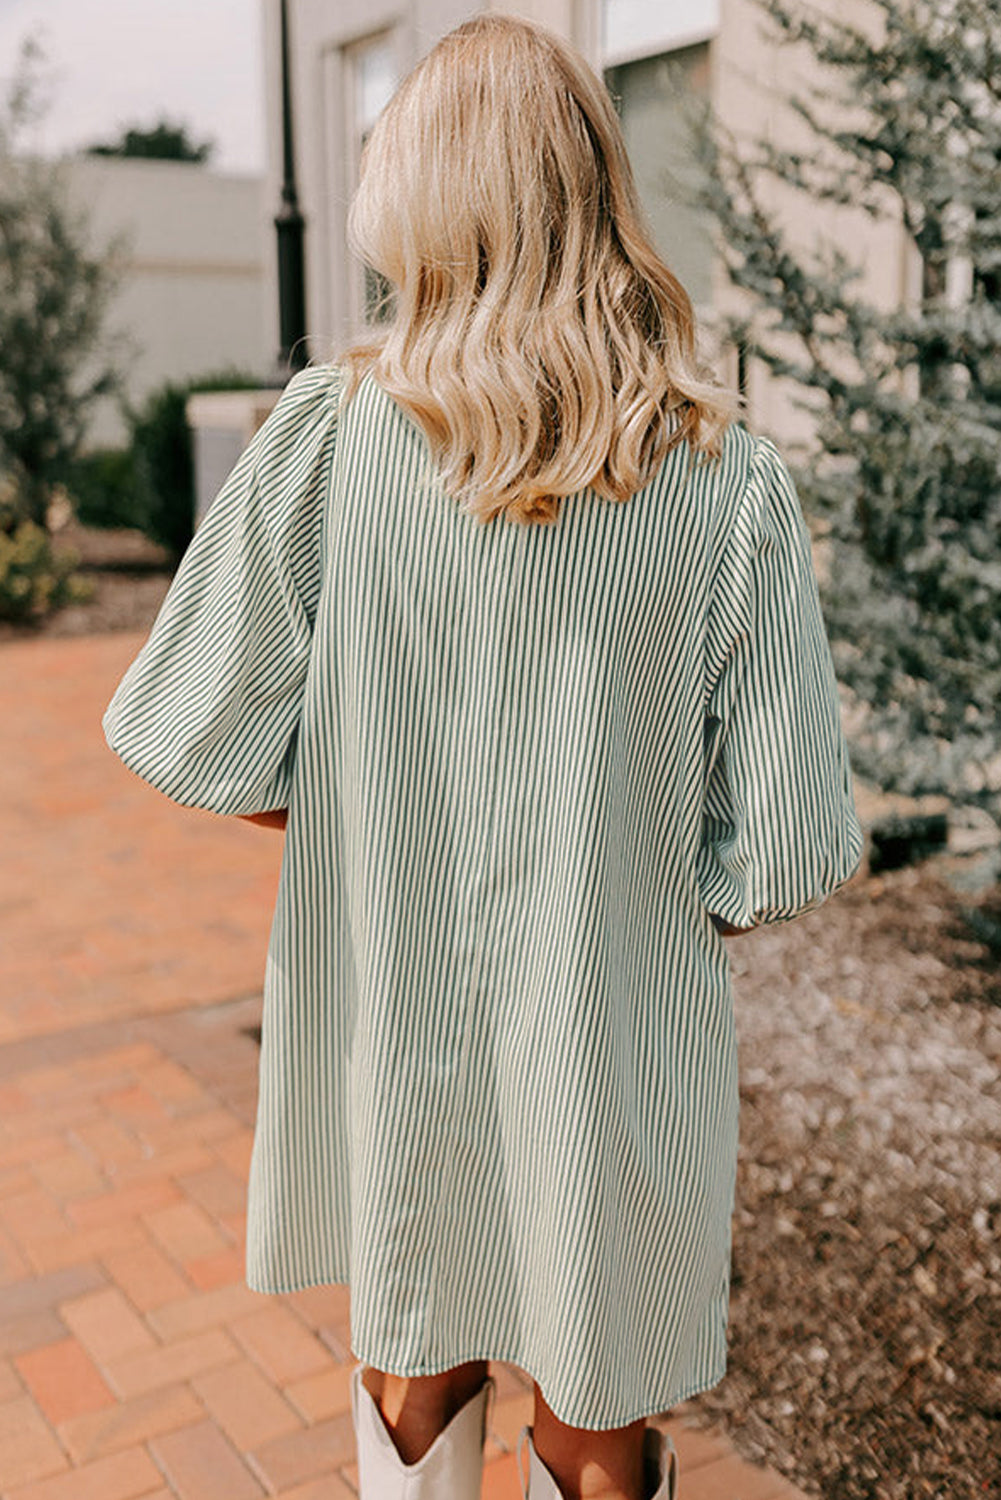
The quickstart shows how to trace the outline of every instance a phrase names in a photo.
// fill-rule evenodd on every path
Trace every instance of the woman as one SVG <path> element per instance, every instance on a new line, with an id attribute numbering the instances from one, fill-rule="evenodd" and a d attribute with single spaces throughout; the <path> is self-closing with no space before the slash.
<path id="1" fill-rule="evenodd" d="M 578 53 L 539 26 L 488 13 L 446 35 L 405 81 L 372 131 L 349 224 L 357 250 L 395 286 L 395 316 L 380 338 L 294 378 L 217 498 L 185 558 L 149 640 L 121 683 L 104 721 L 110 744 L 129 766 L 177 801 L 288 829 L 266 977 L 258 1118 L 249 1189 L 247 1282 L 262 1293 L 348 1282 L 361 1500 L 470 1500 L 479 1494 L 491 1359 L 519 1365 L 535 1382 L 535 1422 L 525 1429 L 531 1500 L 668 1497 L 677 1483 L 671 1446 L 643 1420 L 723 1378 L 738 1085 L 725 935 L 791 917 L 817 904 L 854 872 L 861 842 L 806 533 L 789 476 L 775 448 L 735 423 L 731 401 L 697 364 L 690 300 L 651 246 L 610 97 Z"/>

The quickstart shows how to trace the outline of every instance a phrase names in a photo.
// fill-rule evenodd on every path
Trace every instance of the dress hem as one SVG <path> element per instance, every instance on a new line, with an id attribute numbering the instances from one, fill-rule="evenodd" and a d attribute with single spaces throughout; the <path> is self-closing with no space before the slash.
<path id="1" fill-rule="evenodd" d="M 581 1412 L 572 1412 L 566 1417 L 559 1402 L 553 1402 L 531 1369 L 511 1352 L 497 1345 L 463 1354 L 446 1362 L 436 1361 L 425 1362 L 422 1368 L 414 1368 L 413 1363 L 379 1360 L 358 1351 L 354 1339 L 349 1339 L 350 1352 L 356 1360 L 402 1378 L 408 1378 L 440 1374 L 461 1364 L 483 1360 L 511 1365 L 538 1384 L 550 1409 L 561 1423 L 593 1431 L 604 1431 L 628 1425 L 634 1421 L 665 1416 L 683 1402 L 718 1385 L 725 1377 L 727 1364 L 725 1356 L 706 1377 L 691 1381 L 657 1401 L 643 1401 L 639 1410 L 631 1408 L 625 1413 L 586 1422 L 580 1422 Z M 248 1276 L 247 1283 L 249 1289 L 269 1295 L 286 1295 L 318 1286 L 337 1285 L 349 1286 L 348 1278 L 327 1278 L 290 1283 L 279 1286 L 255 1286 Z"/>

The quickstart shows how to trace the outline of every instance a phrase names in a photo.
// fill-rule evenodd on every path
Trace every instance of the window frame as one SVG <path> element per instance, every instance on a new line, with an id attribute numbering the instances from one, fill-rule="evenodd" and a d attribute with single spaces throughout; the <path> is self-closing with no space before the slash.
<path id="1" fill-rule="evenodd" d="M 682 30 L 667 28 L 647 40 L 634 42 L 624 41 L 620 46 L 606 47 L 607 0 L 596 0 L 600 63 L 601 71 L 677 51 L 704 43 L 712 43 L 722 29 L 721 0 L 709 0 L 713 8 L 712 18 L 693 23 Z"/>
<path id="2" fill-rule="evenodd" d="M 713 51 L 715 40 L 714 35 L 691 43 L 652 50 L 645 49 L 620 61 L 601 61 L 601 76 L 607 88 L 612 92 L 610 76 L 616 69 L 635 64 L 663 59 L 669 61 L 679 53 L 701 47 L 705 48 L 710 80 L 709 88 L 712 88 Z M 690 284 L 690 278 L 683 281 L 692 303 L 697 322 L 702 327 L 708 326 L 713 316 L 716 297 L 716 257 L 710 239 L 707 248 L 710 252 L 709 288 L 704 297 L 698 297 Z M 644 201 L 644 207 L 651 220 L 655 218 L 650 204 Z M 618 95 L 612 94 L 616 101 L 616 112 L 619 113 Z"/>
<path id="3" fill-rule="evenodd" d="M 345 204 L 350 202 L 358 186 L 361 153 L 371 127 L 363 128 L 360 121 L 360 58 L 364 52 L 386 45 L 394 61 L 394 90 L 401 81 L 399 25 L 390 22 L 340 45 L 340 74 L 343 81 L 343 103 L 342 126 L 344 134 Z M 383 320 L 370 319 L 369 280 L 379 274 L 348 253 L 352 273 L 350 277 L 348 314 L 352 328 L 362 332 L 380 327 Z"/>

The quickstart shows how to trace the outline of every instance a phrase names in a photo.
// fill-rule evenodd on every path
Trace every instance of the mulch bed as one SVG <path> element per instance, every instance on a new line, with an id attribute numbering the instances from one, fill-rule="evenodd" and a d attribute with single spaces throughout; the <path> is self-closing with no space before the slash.
<path id="1" fill-rule="evenodd" d="M 812 1494 L 844 1500 L 907 1500 L 1001 1496 L 1001 955 L 983 940 L 1001 927 L 999 892 L 961 898 L 934 859 L 914 868 L 857 879 L 817 913 L 731 942 L 741 1050 L 742 1130 L 734 1236 L 729 1372 L 722 1384 L 690 1405 L 722 1424 L 748 1458 L 767 1461 Z M 93 598 L 29 629 L 0 625 L 0 639 L 148 629 L 170 582 L 171 560 L 135 532 L 87 532 L 71 523 L 60 542 L 78 552 Z"/>
<path id="2" fill-rule="evenodd" d="M 1001 1496 L 1001 967 L 998 955 L 971 937 L 963 901 L 930 863 L 877 878 L 860 878 L 814 915 L 732 942 L 741 1048 L 742 1137 L 734 1234 L 730 1368 L 724 1383 L 698 1399 L 697 1408 L 727 1428 L 739 1450 L 784 1472 L 809 1493 L 846 1500 Z M 984 915 L 997 915 L 997 892 L 975 902 Z"/>
<path id="3" fill-rule="evenodd" d="M 89 588 L 90 596 L 85 602 L 68 606 L 42 621 L 28 625 L 17 625 L 0 621 L 0 641 L 148 629 L 166 593 L 174 569 L 171 557 L 136 530 L 104 530 L 85 529 L 72 520 L 55 535 L 56 550 L 73 554 L 79 559 L 78 576 Z"/>

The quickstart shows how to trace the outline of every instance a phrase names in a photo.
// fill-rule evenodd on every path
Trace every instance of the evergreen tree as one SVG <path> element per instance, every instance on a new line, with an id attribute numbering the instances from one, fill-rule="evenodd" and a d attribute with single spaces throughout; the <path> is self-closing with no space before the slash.
<path id="1" fill-rule="evenodd" d="M 119 386 L 114 352 L 105 336 L 105 316 L 114 285 L 109 252 L 92 250 L 86 217 L 72 207 L 59 163 L 25 155 L 20 148 L 21 131 L 39 114 L 37 76 L 40 51 L 31 41 L 22 50 L 21 65 L 5 99 L 0 100 L 0 475 L 4 480 L 0 527 L 9 532 L 25 519 L 45 527 L 53 486 L 70 478 L 94 402 Z"/>
<path id="2" fill-rule="evenodd" d="M 727 332 L 770 371 L 797 384 L 801 401 L 815 414 L 819 453 L 798 475 L 806 509 L 820 519 L 830 541 L 825 606 L 838 672 L 866 708 L 854 752 L 857 766 L 883 785 L 910 792 L 943 791 L 1001 817 L 1001 11 L 994 0 L 871 0 L 866 28 L 784 0 L 756 0 L 779 44 L 806 44 L 820 65 L 824 86 L 788 101 L 813 136 L 809 151 L 763 142 L 740 146 L 717 129 L 706 135 L 706 201 L 718 220 L 720 248 L 732 283 L 747 294 L 748 316 L 731 321 Z M 919 290 L 909 305 L 883 310 L 863 294 L 851 248 L 832 243 L 804 249 L 763 199 L 774 180 L 823 203 L 855 207 L 898 226 L 913 254 Z"/>
<path id="3" fill-rule="evenodd" d="M 162 117 L 154 126 L 146 129 L 134 126 L 124 129 L 117 140 L 109 143 L 97 143 L 87 148 L 88 155 L 180 161 L 194 163 L 205 163 L 214 151 L 214 143 L 210 141 L 196 143 L 190 138 L 186 125 L 173 123 Z"/>

